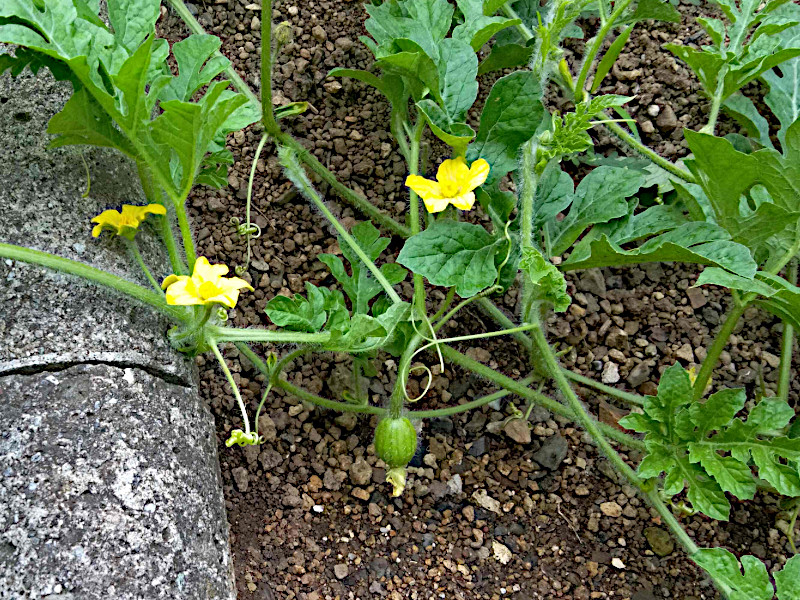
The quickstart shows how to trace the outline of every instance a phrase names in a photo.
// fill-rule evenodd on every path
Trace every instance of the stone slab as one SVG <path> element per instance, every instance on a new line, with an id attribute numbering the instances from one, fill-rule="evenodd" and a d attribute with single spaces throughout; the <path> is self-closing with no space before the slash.
<path id="1" fill-rule="evenodd" d="M 55 372 L 0 377 L 0 598 L 64 600 L 139 600 L 176 599 L 231 600 L 235 598 L 213 420 L 192 388 L 168 383 L 137 368 L 122 369 L 105 365 L 82 365 Z"/>
<path id="2" fill-rule="evenodd" d="M 45 133 L 49 118 L 60 110 L 71 92 L 70 84 L 56 81 L 45 71 L 35 78 L 27 71 L 15 80 L 7 73 L 0 78 L 0 240 L 78 260 L 148 286 L 145 279 L 119 239 L 106 233 L 97 239 L 91 237 L 91 218 L 107 208 L 118 208 L 122 203 L 145 204 L 134 164 L 114 150 L 78 147 L 48 148 L 51 136 Z M 169 323 L 150 309 L 113 292 L 41 268 L 0 259 L 0 373 L 33 372 L 40 368 L 59 368 L 84 362 L 104 362 L 126 366 L 138 366 L 188 384 L 192 379 L 191 363 L 171 349 L 164 335 Z M 136 240 L 158 281 L 170 272 L 169 264 L 153 230 L 146 222 Z M 86 198 L 87 181 L 85 161 L 91 175 L 90 191 Z"/>

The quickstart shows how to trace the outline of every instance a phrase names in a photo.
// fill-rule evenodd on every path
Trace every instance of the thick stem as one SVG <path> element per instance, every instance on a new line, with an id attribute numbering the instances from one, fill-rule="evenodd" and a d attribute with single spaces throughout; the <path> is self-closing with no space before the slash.
<path id="1" fill-rule="evenodd" d="M 338 181 L 335 175 L 319 162 L 316 157 L 294 138 L 286 133 L 281 133 L 277 138 L 279 143 L 294 150 L 300 160 L 322 180 L 330 186 L 336 194 L 386 230 L 403 237 L 408 237 L 412 234 L 410 229 L 382 212 L 362 196 Z"/>
<path id="2" fill-rule="evenodd" d="M 390 401 L 389 412 L 390 417 L 395 418 L 400 418 L 405 404 L 406 394 L 406 386 L 410 369 L 410 363 L 414 356 L 419 345 L 424 339 L 418 332 L 408 343 L 404 350 L 399 362 L 397 377 Z"/>
<path id="3" fill-rule="evenodd" d="M 241 413 L 245 429 L 244 431 L 245 435 L 250 435 L 250 424 L 246 408 L 237 385 L 224 358 L 221 353 L 215 339 L 210 340 L 211 349 L 218 361 L 228 382 L 232 389 Z"/>
<path id="4" fill-rule="evenodd" d="M 136 284 L 114 275 L 82 263 L 47 253 L 9 244 L 0 243 L 0 257 L 42 266 L 52 270 L 73 275 L 115 290 L 144 303 L 149 305 L 177 322 L 184 322 L 188 321 L 186 312 L 176 307 L 168 306 L 160 295 Z"/>
<path id="5" fill-rule="evenodd" d="M 408 165 L 407 164 L 410 175 L 418 175 L 419 171 L 419 155 L 421 139 L 425 123 L 424 119 L 418 118 L 414 131 L 414 135 L 411 141 L 410 154 Z M 413 279 L 414 291 L 413 304 L 419 316 L 422 317 L 427 314 L 426 305 L 426 298 L 424 282 L 421 274 L 413 273 Z M 413 189 L 409 193 L 409 200 L 410 232 L 412 236 L 420 233 L 419 208 L 419 197 Z"/>
<path id="6" fill-rule="evenodd" d="M 533 31 L 523 22 L 522 22 L 516 26 L 523 39 L 528 40 L 532 39 L 534 35 Z M 511 0 L 502 6 L 502 10 L 508 18 L 513 19 L 522 20 L 513 8 L 510 6 Z"/>
<path id="7" fill-rule="evenodd" d="M 261 94 L 262 122 L 267 133 L 271 136 L 275 136 L 280 133 L 280 129 L 275 118 L 272 100 L 272 0 L 261 0 Z"/>
<path id="8" fill-rule="evenodd" d="M 698 183 L 690 172 L 680 168 L 673 163 L 665 159 L 639 141 L 627 132 L 618 123 L 612 122 L 605 122 L 603 125 L 633 150 L 642 155 L 658 166 L 667 171 L 671 174 L 689 183 Z"/>
<path id="9" fill-rule="evenodd" d="M 176 204 L 176 210 L 184 248 L 187 259 L 189 272 L 193 272 L 194 266 L 196 259 L 196 253 L 190 225 L 185 207 L 181 204 Z"/>
<path id="10" fill-rule="evenodd" d="M 555 400 L 541 393 L 531 389 L 522 383 L 504 375 L 470 358 L 448 346 L 440 346 L 442 354 L 450 361 L 490 381 L 523 398 L 537 403 L 554 413 L 559 414 L 573 420 L 576 418 L 572 410 Z M 644 451 L 644 443 L 608 425 L 599 422 L 600 428 L 606 436 L 629 448 Z"/>
<path id="11" fill-rule="evenodd" d="M 185 266 L 179 255 L 177 245 L 170 221 L 169 214 L 171 203 L 166 201 L 161 203 L 157 197 L 157 193 L 153 181 L 152 174 L 147 166 L 141 161 L 137 161 L 137 168 L 142 188 L 148 203 L 164 205 L 168 214 L 161 216 L 157 216 L 159 232 L 166 249 L 172 269 L 175 274 L 185 274 Z M 165 194 L 161 196 L 166 200 Z"/>
<path id="12" fill-rule="evenodd" d="M 596 381 L 592 379 L 579 374 L 562 367 L 563 374 L 569 379 L 587 387 L 593 388 L 608 395 L 619 399 L 625 402 L 638 406 L 644 406 L 644 398 L 636 394 L 623 391 Z"/>
<path id="13" fill-rule="evenodd" d="M 316 206 L 328 220 L 337 232 L 369 270 L 382 287 L 389 298 L 395 304 L 403 302 L 381 271 L 367 255 L 358 243 L 348 232 L 326 205 L 312 186 L 306 174 L 298 163 L 296 154 L 283 148 L 279 152 L 279 156 L 288 176 L 292 181 Z"/>
<path id="14" fill-rule="evenodd" d="M 532 140 L 523 146 L 522 155 L 522 187 L 520 195 L 521 212 L 520 238 L 523 254 L 528 250 L 532 250 L 534 246 L 533 241 L 533 231 L 534 203 L 538 186 L 539 175 L 536 170 L 536 151 L 537 146 Z M 521 306 L 527 311 L 532 305 L 531 299 L 533 298 L 534 286 L 528 274 L 523 271 L 523 288 L 521 298 Z M 528 315 L 523 312 L 522 319 L 525 323 L 530 320 Z"/>
<path id="15" fill-rule="evenodd" d="M 164 294 L 160 286 L 153 276 L 146 264 L 140 252 L 137 241 L 124 238 L 129 249 L 138 265 L 145 275 L 156 293 L 163 296 Z"/>
<path id="16" fill-rule="evenodd" d="M 712 101 L 708 123 L 700 129 L 700 133 L 705 133 L 713 135 L 716 127 L 716 125 L 723 100 L 724 84 L 724 78 L 728 69 L 726 64 L 720 71 L 717 76 L 717 87 L 712 97 Z"/>
<path id="17" fill-rule="evenodd" d="M 749 303 L 743 302 L 739 303 L 734 303 L 705 358 L 703 362 L 700 370 L 693 385 L 694 400 L 702 398 L 704 394 L 720 356 L 726 346 L 731 335 L 739 320 L 745 311 Z"/>
<path id="18" fill-rule="evenodd" d="M 784 320 L 784 326 L 781 345 L 781 357 L 779 377 L 777 392 L 777 397 L 782 399 L 788 402 L 791 378 L 791 371 L 794 342 L 794 327 L 788 322 Z M 787 280 L 795 286 L 797 282 L 798 270 L 797 261 L 792 261 L 788 270 L 787 276 Z"/>
<path id="19" fill-rule="evenodd" d="M 626 9 L 631 4 L 632 0 L 623 0 L 617 3 L 614 10 L 609 17 L 601 27 L 593 41 L 585 57 L 575 85 L 575 95 L 576 101 L 580 102 L 583 98 L 586 81 L 594 61 L 603 45 L 605 39 L 619 18 Z"/>
<path id="20" fill-rule="evenodd" d="M 654 487 L 646 492 L 647 498 L 654 509 L 658 512 L 661 517 L 663 522 L 668 526 L 675 537 L 684 549 L 690 556 L 697 552 L 699 548 L 681 525 L 669 508 L 663 501 L 660 496 L 657 489 Z"/>

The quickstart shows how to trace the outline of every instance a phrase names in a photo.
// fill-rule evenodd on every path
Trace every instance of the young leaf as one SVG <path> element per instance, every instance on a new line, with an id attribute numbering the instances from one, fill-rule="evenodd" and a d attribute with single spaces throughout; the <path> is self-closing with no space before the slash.
<path id="1" fill-rule="evenodd" d="M 542 93 L 540 83 L 533 73 L 528 71 L 520 71 L 499 79 L 492 88 L 481 115 L 480 125 L 476 140 L 471 144 L 468 157 L 470 162 L 482 157 L 491 164 L 490 180 L 495 181 L 516 168 L 518 151 L 534 134 L 541 123 L 545 112 L 541 101 Z"/>
<path id="2" fill-rule="evenodd" d="M 769 133 L 769 125 L 766 119 L 760 114 L 752 101 L 741 93 L 737 92 L 727 99 L 723 106 L 727 113 L 733 117 L 746 131 L 749 136 L 765 147 L 773 148 Z"/>
<path id="3" fill-rule="evenodd" d="M 604 223 L 627 214 L 628 204 L 625 199 L 636 193 L 645 179 L 640 172 L 621 168 L 601 166 L 589 173 L 576 188 L 573 202 L 566 217 L 561 222 L 550 222 L 547 227 L 553 256 L 563 254 L 578 238 L 587 227 L 597 223 Z"/>
<path id="4" fill-rule="evenodd" d="M 107 0 L 109 20 L 113 29 L 116 41 L 131 53 L 135 51 L 145 38 L 154 31 L 155 24 L 160 12 L 161 5 L 160 0 Z"/>
<path id="5" fill-rule="evenodd" d="M 455 0 L 464 17 L 464 23 L 454 28 L 453 33 L 453 38 L 461 40 L 469 44 L 474 52 L 478 52 L 484 44 L 488 42 L 494 35 L 507 28 L 521 23 L 520 19 L 510 19 L 502 17 L 487 16 L 484 11 L 484 2 L 480 0 Z"/>
<path id="6" fill-rule="evenodd" d="M 591 86 L 591 93 L 594 94 L 599 90 L 603 80 L 610 71 L 628 40 L 634 28 L 633 24 L 627 26 L 625 30 L 616 38 L 604 55 L 597 67 Z"/>
<path id="7" fill-rule="evenodd" d="M 492 46 L 489 56 L 480 63 L 478 71 L 478 75 L 482 75 L 491 72 L 510 68 L 514 68 L 524 66 L 528 64 L 535 49 L 534 46 L 529 46 L 513 43 L 506 44 L 496 44 Z"/>
<path id="8" fill-rule="evenodd" d="M 760 271 L 756 273 L 754 278 L 746 278 L 714 268 L 708 268 L 701 273 L 695 285 L 717 285 L 747 293 L 755 293 L 762 297 L 755 301 L 761 307 L 796 327 L 800 326 L 800 289 L 783 278 Z"/>
<path id="9" fill-rule="evenodd" d="M 415 273 L 423 275 L 433 285 L 456 288 L 456 293 L 465 298 L 471 297 L 494 283 L 497 278 L 496 254 L 507 245 L 504 238 L 495 238 L 479 225 L 443 219 L 435 221 L 428 229 L 408 239 L 396 260 Z"/>
<path id="10" fill-rule="evenodd" d="M 475 133 L 473 129 L 465 123 L 455 123 L 451 121 L 449 117 L 436 103 L 429 99 L 424 99 L 417 103 L 417 107 L 428 122 L 432 132 L 441 140 L 453 148 L 455 156 L 463 156 L 469 144 L 475 137 Z"/>
<path id="11" fill-rule="evenodd" d="M 800 119 L 800 57 L 795 57 L 785 62 L 780 65 L 781 76 L 773 69 L 763 73 L 762 78 L 769 86 L 769 90 L 764 99 L 766 103 L 778 119 L 781 125 L 777 135 L 782 147 L 785 149 L 786 139 L 786 134 L 790 125 Z M 787 42 L 787 45 L 800 47 L 800 25 L 784 33 L 793 35 Z"/>
<path id="12" fill-rule="evenodd" d="M 741 565 L 734 555 L 724 548 L 703 548 L 694 553 L 690 558 L 710 574 L 729 600 L 772 600 L 774 590 L 765 566 L 759 559 L 751 555 L 742 556 Z"/>
<path id="13" fill-rule="evenodd" d="M 443 41 L 440 46 L 441 57 L 438 65 L 440 92 L 444 108 L 450 118 L 450 122 L 462 122 L 467 112 L 472 106 L 478 94 L 478 83 L 476 79 L 478 68 L 478 60 L 475 53 L 469 45 L 459 39 L 449 38 Z"/>
<path id="14" fill-rule="evenodd" d="M 519 266 L 527 275 L 535 286 L 534 290 L 534 300 L 547 302 L 553 305 L 555 312 L 565 312 L 571 303 L 571 299 L 567 292 L 567 286 L 566 281 L 562 273 L 538 251 L 532 248 L 523 248 Z"/>
<path id="15" fill-rule="evenodd" d="M 800 555 L 794 555 L 789 559 L 781 570 L 774 573 L 778 600 L 800 600 Z"/>
<path id="16" fill-rule="evenodd" d="M 265 309 L 266 314 L 274 324 L 289 330 L 314 333 L 320 331 L 326 323 L 327 317 L 325 310 L 325 298 L 319 288 L 310 283 L 306 282 L 305 286 L 308 298 L 296 293 L 293 298 L 278 295 L 268 302 Z"/>
<path id="17" fill-rule="evenodd" d="M 712 45 L 698 49 L 669 43 L 664 46 L 691 67 L 710 96 L 718 95 L 723 101 L 758 76 L 787 60 L 800 55 L 800 45 L 779 33 L 799 23 L 781 14 L 787 11 L 776 11 L 787 0 L 775 0 L 764 4 L 752 1 L 742 2 L 735 0 L 718 0 L 730 23 L 726 24 L 716 19 L 698 19 L 713 41 Z"/>
<path id="18" fill-rule="evenodd" d="M 633 23 L 645 20 L 656 20 L 670 22 L 680 23 L 681 16 L 677 9 L 668 1 L 662 0 L 639 0 L 634 11 L 629 16 L 623 17 L 622 22 L 629 23 Z"/>
<path id="19" fill-rule="evenodd" d="M 217 53 L 221 45 L 221 41 L 218 37 L 211 35 L 193 35 L 173 45 L 172 50 L 178 65 L 178 75 L 172 78 L 160 92 L 159 99 L 163 101 L 177 100 L 186 102 L 191 100 L 192 96 L 202 87 L 207 85 L 229 65 L 230 61 Z"/>
<path id="20" fill-rule="evenodd" d="M 381 285 L 370 273 L 355 253 L 341 238 L 339 243 L 343 255 L 350 264 L 352 275 L 348 275 L 343 262 L 338 256 L 327 254 L 321 254 L 318 258 L 327 265 L 333 275 L 339 282 L 351 301 L 354 313 L 359 314 L 367 314 L 369 309 L 369 302 L 384 290 Z M 352 235 L 361 248 L 372 261 L 377 260 L 383 250 L 387 247 L 391 240 L 380 236 L 380 232 L 368 220 L 354 226 L 351 231 Z M 381 272 L 393 286 L 405 279 L 407 272 L 396 264 L 388 263 L 381 266 Z"/>
<path id="21" fill-rule="evenodd" d="M 787 131 L 784 155 L 773 149 L 764 149 L 748 154 L 737 151 L 728 140 L 686 130 L 686 137 L 695 158 L 686 161 L 687 166 L 697 178 L 714 211 L 716 222 L 730 232 L 732 239 L 751 248 L 756 253 L 771 236 L 792 236 L 800 215 L 800 180 L 796 177 L 796 166 L 800 160 L 800 121 L 796 121 Z M 749 203 L 740 201 L 743 195 L 749 193 L 759 184 L 766 188 L 768 201 L 759 203 L 755 208 Z"/>

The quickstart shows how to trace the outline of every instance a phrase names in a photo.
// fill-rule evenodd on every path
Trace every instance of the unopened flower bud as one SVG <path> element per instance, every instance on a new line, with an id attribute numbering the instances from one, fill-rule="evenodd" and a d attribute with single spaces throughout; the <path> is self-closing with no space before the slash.
<path id="1" fill-rule="evenodd" d="M 274 27 L 273 32 L 273 39 L 276 46 L 276 51 L 280 51 L 281 48 L 287 44 L 291 43 L 293 39 L 293 28 L 290 22 L 284 21 Z"/>

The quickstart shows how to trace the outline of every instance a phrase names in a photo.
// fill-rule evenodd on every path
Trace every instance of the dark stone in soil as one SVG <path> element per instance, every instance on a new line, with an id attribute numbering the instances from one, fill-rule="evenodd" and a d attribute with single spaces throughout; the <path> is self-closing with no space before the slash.
<path id="1" fill-rule="evenodd" d="M 533 454 L 533 459 L 543 467 L 550 470 L 556 470 L 566 457 L 568 450 L 568 443 L 559 433 L 546 439 L 542 444 L 541 448 Z"/>

